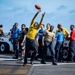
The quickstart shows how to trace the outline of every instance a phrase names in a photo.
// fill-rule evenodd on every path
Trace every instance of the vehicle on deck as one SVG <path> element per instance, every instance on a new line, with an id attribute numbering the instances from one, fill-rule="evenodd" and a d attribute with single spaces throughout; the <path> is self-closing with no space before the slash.
<path id="1" fill-rule="evenodd" d="M 65 40 L 63 44 L 63 60 L 67 60 L 68 62 L 69 52 L 69 43 L 70 41 L 69 40 Z"/>
<path id="2" fill-rule="evenodd" d="M 5 52 L 6 53 L 14 51 L 13 50 L 13 46 L 12 41 L 10 36 L 7 36 L 3 35 L 5 36 L 0 36 L 0 53 L 4 53 Z"/>
<path id="3" fill-rule="evenodd" d="M 68 60 L 69 52 L 69 40 L 64 40 L 63 45 L 63 51 L 62 49 L 63 53 L 62 51 L 63 59 L 63 61 L 67 60 L 66 61 Z M 51 54 L 49 50 L 47 52 L 47 56 L 51 56 Z M 55 46 L 56 42 L 55 40 L 53 43 L 53 46 Z"/>

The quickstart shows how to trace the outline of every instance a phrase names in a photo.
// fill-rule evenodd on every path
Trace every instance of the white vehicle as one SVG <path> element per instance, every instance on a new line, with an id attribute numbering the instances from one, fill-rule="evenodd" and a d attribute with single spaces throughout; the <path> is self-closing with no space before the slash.
<path id="1" fill-rule="evenodd" d="M 10 39 L 10 36 L 1 36 L 0 39 L 0 52 L 4 53 L 5 51 L 6 53 L 12 51 L 13 49 L 13 45 Z"/>

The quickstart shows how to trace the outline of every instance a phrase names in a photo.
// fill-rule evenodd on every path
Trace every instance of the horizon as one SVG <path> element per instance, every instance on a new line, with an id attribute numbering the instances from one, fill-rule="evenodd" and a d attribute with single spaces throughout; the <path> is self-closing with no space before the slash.
<path id="1" fill-rule="evenodd" d="M 54 25 L 54 30 L 56 30 L 58 22 L 59 23 L 63 24 L 62 25 L 62 27 L 66 28 L 70 33 L 70 26 L 71 24 L 75 25 L 75 0 L 65 0 L 67 1 L 63 0 L 64 1 L 59 0 L 55 1 L 57 0 L 36 0 L 38 1 L 32 0 L 0 0 L 0 24 L 4 25 L 3 26 L 3 29 L 5 33 L 9 32 L 10 28 L 11 29 L 15 22 L 17 22 L 19 24 L 19 28 L 21 28 L 21 24 L 24 24 L 22 23 L 26 24 L 27 27 L 29 27 L 32 19 L 35 14 L 37 11 L 37 10 L 34 5 L 37 4 L 39 4 L 41 7 L 42 12 L 41 10 L 41 12 L 37 17 L 36 21 L 39 22 L 41 18 L 43 12 L 46 12 L 46 14 L 44 18 L 43 23 L 43 24 L 47 25 L 45 24 L 50 23 L 52 25 Z"/>

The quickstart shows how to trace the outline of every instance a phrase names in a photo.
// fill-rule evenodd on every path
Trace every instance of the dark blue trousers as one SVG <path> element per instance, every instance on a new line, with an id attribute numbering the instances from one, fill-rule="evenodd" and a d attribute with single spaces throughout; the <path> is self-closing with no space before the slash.
<path id="1" fill-rule="evenodd" d="M 51 53 L 52 58 L 52 62 L 55 62 L 55 51 L 53 45 L 53 43 L 51 42 L 45 41 L 45 44 L 43 50 L 42 60 L 40 61 L 45 62 L 45 59 L 47 55 L 47 50 L 49 49 Z"/>
<path id="2" fill-rule="evenodd" d="M 15 57 L 18 58 L 18 46 L 17 41 L 18 43 L 17 38 L 14 38 L 13 41 L 13 48 L 15 53 Z"/>
<path id="3" fill-rule="evenodd" d="M 33 53 L 31 57 L 31 61 L 33 61 L 35 59 L 36 53 L 37 48 L 35 40 L 29 39 L 31 38 L 26 38 L 26 49 L 25 54 L 24 63 L 27 63 L 28 52 L 31 50 L 33 51 Z"/>
<path id="4" fill-rule="evenodd" d="M 38 51 L 39 58 L 43 57 L 42 56 L 43 47 L 42 44 L 42 39 L 40 39 L 38 40 L 39 44 Z"/>
<path id="5" fill-rule="evenodd" d="M 75 40 L 71 40 L 69 46 L 70 58 L 71 61 L 74 62 L 75 62 Z"/>
<path id="6" fill-rule="evenodd" d="M 63 42 L 57 42 L 55 48 L 55 55 L 56 61 L 62 61 L 63 57 L 63 50 L 62 52 L 63 46 Z M 58 60 L 58 58 L 59 58 L 59 59 Z"/>

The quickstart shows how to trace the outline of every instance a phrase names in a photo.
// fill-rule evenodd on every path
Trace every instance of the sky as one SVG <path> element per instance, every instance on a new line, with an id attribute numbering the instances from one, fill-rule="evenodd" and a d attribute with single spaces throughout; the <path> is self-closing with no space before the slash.
<path id="1" fill-rule="evenodd" d="M 70 28 L 69 28 L 71 24 L 75 25 L 75 0 L 0 0 L 0 24 L 4 25 L 3 26 L 3 28 L 5 33 L 8 32 L 9 32 L 9 31 L 12 27 L 14 24 L 15 23 L 17 22 L 19 26 L 19 30 L 21 28 L 21 24 L 26 24 L 27 27 L 29 27 L 32 19 L 35 14 L 37 11 L 37 10 L 34 5 L 37 4 L 39 4 L 41 7 L 41 12 L 37 17 L 36 21 L 39 22 L 43 13 L 46 12 L 43 22 L 43 24 L 47 25 L 45 24 L 49 23 L 55 27 L 54 30 L 56 30 L 58 22 L 59 23 L 61 23 L 63 27 L 67 29 L 69 32 L 70 30 Z"/>

